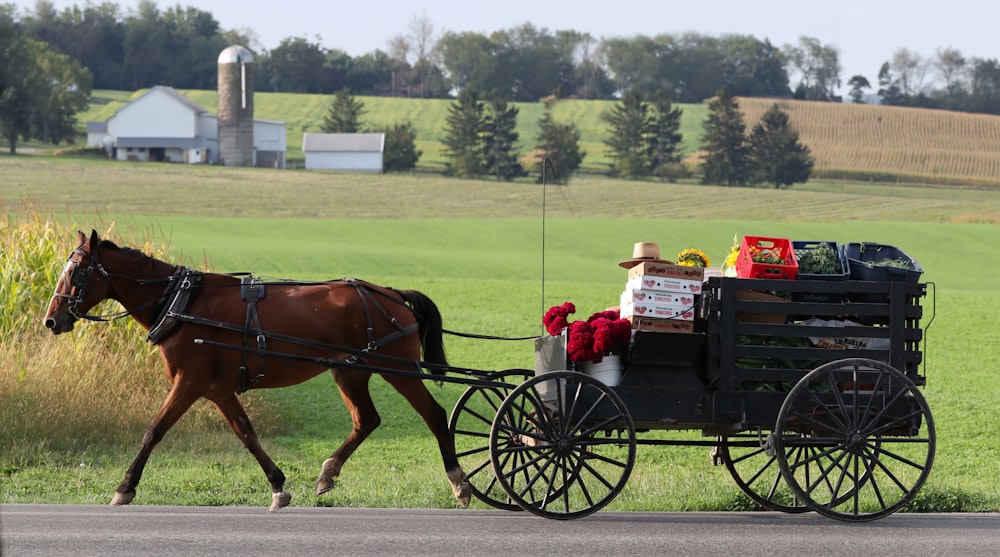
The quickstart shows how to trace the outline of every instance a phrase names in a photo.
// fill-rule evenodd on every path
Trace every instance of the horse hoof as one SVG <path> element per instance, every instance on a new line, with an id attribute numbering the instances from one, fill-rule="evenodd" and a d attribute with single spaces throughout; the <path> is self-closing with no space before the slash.
<path id="1" fill-rule="evenodd" d="M 467 482 L 463 482 L 458 490 L 455 495 L 457 500 L 462 508 L 465 509 L 469 507 L 471 501 L 472 495 L 471 485 Z"/>
<path id="2" fill-rule="evenodd" d="M 127 505 L 132 502 L 135 496 L 135 492 L 124 493 L 116 492 L 115 495 L 110 503 L 110 506 L 118 506 Z"/>
<path id="3" fill-rule="evenodd" d="M 317 496 L 321 495 L 329 491 L 335 487 L 336 478 L 329 478 L 321 477 L 317 480 L 315 492 Z"/>
<path id="4" fill-rule="evenodd" d="M 272 494 L 272 503 L 269 509 L 269 512 L 275 512 L 289 505 L 292 497 L 289 493 L 283 491 Z"/>

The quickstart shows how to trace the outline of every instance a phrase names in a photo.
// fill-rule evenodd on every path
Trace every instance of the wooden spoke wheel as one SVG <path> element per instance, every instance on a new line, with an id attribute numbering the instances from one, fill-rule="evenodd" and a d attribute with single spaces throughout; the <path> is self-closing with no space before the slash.
<path id="1" fill-rule="evenodd" d="M 775 452 L 782 476 L 797 498 L 812 510 L 835 519 L 847 521 L 868 521 L 887 516 L 912 501 L 928 477 L 935 453 L 936 437 L 933 420 L 925 399 L 910 378 L 886 363 L 867 359 L 847 359 L 824 364 L 803 377 L 790 391 L 779 412 L 774 437 Z M 809 449 L 807 458 L 793 458 L 799 449 Z"/>
<path id="2" fill-rule="evenodd" d="M 521 507 L 512 501 L 498 484 L 491 464 L 489 442 L 491 428 L 500 405 L 514 387 L 485 386 L 470 386 L 457 401 L 451 414 L 449 428 L 453 436 L 459 462 L 465 472 L 475 497 L 493 507 L 508 510 L 521 511 Z M 492 374 L 484 379 L 491 381 L 518 384 L 533 375 L 533 371 L 524 369 L 509 369 Z"/>
<path id="3" fill-rule="evenodd" d="M 774 452 L 773 435 L 768 431 L 758 431 L 727 436 L 722 438 L 719 447 L 722 460 L 731 476 L 742 491 L 756 503 L 767 509 L 789 513 L 808 512 L 809 508 L 796 498 L 794 494 L 784 481 Z M 795 454 L 786 457 L 796 463 L 808 458 L 811 449 L 803 447 L 794 447 Z"/>
<path id="4" fill-rule="evenodd" d="M 592 514 L 612 501 L 623 489 L 635 463 L 636 437 L 633 421 L 621 398 L 601 381 L 578 372 L 558 371 L 533 377 L 515 388 L 498 408 L 490 433 L 490 456 L 499 485 L 516 504 L 534 514 L 552 519 L 572 519 Z"/>

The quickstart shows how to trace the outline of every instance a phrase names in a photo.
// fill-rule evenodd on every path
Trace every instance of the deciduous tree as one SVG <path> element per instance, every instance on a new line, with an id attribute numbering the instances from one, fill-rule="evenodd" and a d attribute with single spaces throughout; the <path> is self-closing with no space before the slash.
<path id="1" fill-rule="evenodd" d="M 872 88 L 869 81 L 861 74 L 852 76 L 847 83 L 851 88 L 849 95 L 854 103 L 861 104 L 865 104 L 865 94 L 864 90 Z"/>

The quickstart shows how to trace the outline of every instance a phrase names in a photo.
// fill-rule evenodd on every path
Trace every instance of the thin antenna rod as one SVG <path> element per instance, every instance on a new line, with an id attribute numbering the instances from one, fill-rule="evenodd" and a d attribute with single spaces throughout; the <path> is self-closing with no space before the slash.
<path id="1" fill-rule="evenodd" d="M 542 160 L 542 169 L 541 169 L 543 197 L 542 202 L 542 221 L 541 240 L 542 242 L 541 249 L 541 314 L 544 315 L 546 310 L 545 303 L 545 239 L 546 203 L 546 162 L 549 160 L 546 158 Z"/>

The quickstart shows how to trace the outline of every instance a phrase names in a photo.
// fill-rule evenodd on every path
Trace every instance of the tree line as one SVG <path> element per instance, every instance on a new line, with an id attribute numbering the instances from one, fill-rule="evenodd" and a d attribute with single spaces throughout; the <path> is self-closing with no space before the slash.
<path id="1" fill-rule="evenodd" d="M 996 59 L 969 57 L 952 48 L 941 49 L 926 59 L 902 47 L 869 75 L 844 76 L 836 47 L 804 35 L 796 44 L 777 45 L 751 35 L 713 36 L 691 33 L 597 39 L 585 32 L 539 28 L 529 23 L 489 33 L 447 31 L 437 36 L 433 23 L 424 16 L 414 16 L 406 30 L 387 38 L 386 48 L 352 57 L 340 49 L 322 47 L 321 38 L 287 37 L 272 49 L 262 48 L 252 30 L 224 30 L 210 13 L 191 6 L 160 9 L 153 0 L 144 0 L 126 13 L 115 2 L 88 3 L 57 10 L 51 0 L 39 0 L 33 9 L 19 15 L 12 4 L 0 4 L 0 17 L 9 19 L 30 38 L 49 44 L 53 51 L 67 56 L 91 72 L 94 89 L 134 90 L 164 83 L 180 89 L 214 89 L 217 54 L 232 43 L 248 46 L 256 54 L 256 85 L 261 91 L 330 94 L 348 87 L 354 94 L 454 98 L 463 90 L 496 91 L 513 102 L 535 102 L 550 96 L 616 100 L 631 91 L 646 96 L 662 94 L 679 103 L 701 103 L 724 86 L 735 96 L 789 97 L 807 100 L 838 100 L 837 91 L 846 84 L 853 99 L 862 102 L 872 98 L 888 104 L 1000 114 L 1000 63 Z"/>
<path id="2" fill-rule="evenodd" d="M 564 183 L 579 168 L 586 154 L 579 147 L 580 134 L 573 123 L 558 123 L 552 116 L 552 101 L 546 102 L 532 154 L 524 162 L 518 149 L 519 134 L 516 129 L 519 110 L 500 94 L 480 95 L 467 87 L 449 107 L 444 126 L 443 153 L 447 159 L 446 174 L 457 176 L 508 181 L 532 174 L 525 164 L 538 168 L 537 181 L 545 183 L 548 170 Z M 790 126 L 787 114 L 774 104 L 748 134 L 737 100 L 724 87 L 709 103 L 709 116 L 703 124 L 703 162 L 696 170 L 702 173 L 702 183 L 739 186 L 768 184 L 780 188 L 809 180 L 815 162 L 809 148 L 800 143 L 798 133 Z M 630 92 L 602 117 L 608 125 L 609 138 L 605 141 L 611 160 L 609 175 L 629 179 L 657 179 L 673 182 L 682 177 L 691 177 L 695 170 L 682 163 L 680 147 L 683 137 L 679 131 L 682 112 L 662 93 L 646 99 L 640 93 Z M 415 134 L 410 121 L 393 124 L 385 133 L 383 169 L 387 171 L 408 171 L 414 169 L 421 154 L 415 147 Z M 355 133 L 369 131 L 363 122 L 364 104 L 345 88 L 335 95 L 324 118 L 322 130 L 327 133 Z"/>

